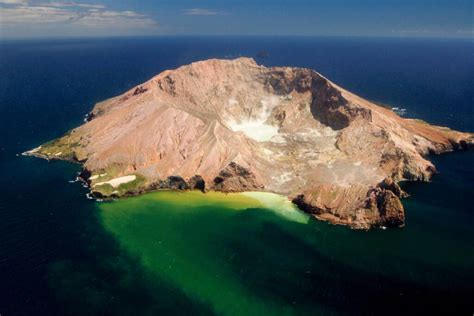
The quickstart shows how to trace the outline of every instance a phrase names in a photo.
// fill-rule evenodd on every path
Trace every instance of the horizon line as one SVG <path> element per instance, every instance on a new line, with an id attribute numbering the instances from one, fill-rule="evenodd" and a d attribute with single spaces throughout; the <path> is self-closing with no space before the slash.
<path id="1" fill-rule="evenodd" d="M 474 36 L 412 36 L 390 35 L 311 35 L 267 34 L 156 34 L 154 35 L 102 35 L 92 36 L 88 35 L 66 36 L 61 35 L 55 36 L 37 36 L 31 37 L 27 36 L 23 37 L 8 37 L 0 36 L 0 42 L 12 41 L 43 40 L 53 40 L 96 39 L 134 39 L 157 38 L 218 38 L 231 37 L 254 38 L 337 38 L 346 39 L 350 38 L 371 39 L 427 39 L 450 40 L 469 40 L 474 41 Z"/>

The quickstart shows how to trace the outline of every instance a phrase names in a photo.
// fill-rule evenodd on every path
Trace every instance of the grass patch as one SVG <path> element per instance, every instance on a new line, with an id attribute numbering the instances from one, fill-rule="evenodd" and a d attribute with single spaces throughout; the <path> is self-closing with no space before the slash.
<path id="1" fill-rule="evenodd" d="M 112 195 L 115 190 L 115 188 L 111 185 L 107 183 L 105 184 L 94 186 L 94 187 L 93 191 L 101 194 L 104 196 L 108 196 Z"/>
<path id="2" fill-rule="evenodd" d="M 102 184 L 93 186 L 93 192 L 99 193 L 103 196 L 111 196 L 113 195 L 122 196 L 129 192 L 137 191 L 145 188 L 146 178 L 141 175 L 137 174 L 128 174 L 131 175 L 135 175 L 135 180 L 125 183 L 121 184 L 114 188 L 111 184 L 107 183 Z M 108 177 L 110 182 L 115 177 Z M 100 178 L 100 182 L 108 181 Z"/>
<path id="3" fill-rule="evenodd" d="M 73 131 L 69 131 L 61 137 L 50 141 L 43 144 L 39 150 L 39 154 L 40 153 L 51 158 L 59 158 L 66 159 L 77 160 L 77 151 L 80 151 L 84 146 L 79 137 Z"/>
<path id="4" fill-rule="evenodd" d="M 129 191 L 132 191 L 143 188 L 145 184 L 146 180 L 143 176 L 136 174 L 135 173 L 136 179 L 130 182 L 125 183 L 121 184 L 117 187 L 118 190 L 121 195 L 124 194 Z"/>

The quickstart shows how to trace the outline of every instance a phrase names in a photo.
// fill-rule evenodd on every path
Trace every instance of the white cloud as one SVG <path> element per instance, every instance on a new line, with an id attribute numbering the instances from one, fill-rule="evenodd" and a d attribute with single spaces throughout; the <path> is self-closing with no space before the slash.
<path id="1" fill-rule="evenodd" d="M 36 4 L 23 0 L 0 0 L 0 25 L 14 27 L 15 25 L 23 27 L 28 25 L 40 27 L 43 25 L 57 25 L 88 29 L 93 28 L 102 28 L 111 27 L 123 29 L 141 29 L 155 27 L 157 26 L 157 22 L 146 16 L 133 11 L 120 11 L 108 10 L 103 4 L 95 4 L 72 2 L 43 2 Z"/>
<path id="2" fill-rule="evenodd" d="M 192 9 L 187 9 L 183 11 L 183 14 L 188 15 L 208 15 L 206 16 L 213 15 L 219 15 L 224 14 L 221 12 L 207 9 L 197 8 L 190 8 Z"/>
<path id="3" fill-rule="evenodd" d="M 27 0 L 0 0 L 0 4 L 24 4 L 28 2 Z"/>
<path id="4" fill-rule="evenodd" d="M 55 8 L 39 6 L 20 6 L 16 7 L 0 8 L 0 18 L 1 24 L 35 24 L 50 23 L 65 22 L 75 17 L 77 13 L 71 11 Z"/>
<path id="5" fill-rule="evenodd" d="M 80 17 L 73 22 L 74 24 L 79 25 L 93 27 L 111 27 L 109 26 L 124 27 L 143 28 L 156 26 L 156 22 L 154 20 L 150 19 L 145 16 L 132 11 L 90 11 L 85 15 Z"/>
<path id="6" fill-rule="evenodd" d="M 45 5 L 53 7 L 71 7 L 86 8 L 99 9 L 103 9 L 107 8 L 103 5 L 101 4 L 88 4 L 72 2 L 49 2 L 45 4 Z"/>

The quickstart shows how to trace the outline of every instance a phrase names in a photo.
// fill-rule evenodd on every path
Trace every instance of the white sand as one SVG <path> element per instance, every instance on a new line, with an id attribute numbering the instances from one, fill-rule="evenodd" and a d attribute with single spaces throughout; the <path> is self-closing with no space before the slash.
<path id="1" fill-rule="evenodd" d="M 130 182 L 135 180 L 137 176 L 133 175 L 127 175 L 129 176 L 125 176 L 117 178 L 112 179 L 108 181 L 102 182 L 93 185 L 96 186 L 106 184 L 110 184 L 111 186 L 115 188 L 122 184 Z"/>
<path id="2" fill-rule="evenodd" d="M 95 180 L 99 178 L 100 177 L 106 176 L 108 174 L 106 173 L 102 173 L 104 174 L 99 174 L 91 176 L 89 179 L 90 180 Z"/>

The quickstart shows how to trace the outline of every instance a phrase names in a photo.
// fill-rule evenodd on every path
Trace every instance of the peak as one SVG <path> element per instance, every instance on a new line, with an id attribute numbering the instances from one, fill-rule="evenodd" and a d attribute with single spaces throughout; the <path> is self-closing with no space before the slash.
<path id="1" fill-rule="evenodd" d="M 249 57 L 237 57 L 239 58 L 231 59 L 225 59 L 215 58 L 204 60 L 194 62 L 190 65 L 198 65 L 217 64 L 230 64 L 228 63 L 235 64 L 242 64 L 254 66 L 258 66 L 256 62 L 253 58 Z"/>
<path id="2" fill-rule="evenodd" d="M 231 61 L 237 62 L 249 64 L 253 65 L 257 65 L 256 61 L 253 58 L 249 57 L 241 57 L 234 59 Z"/>

